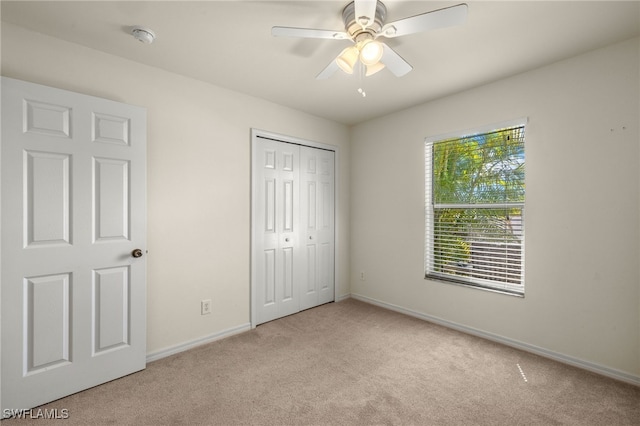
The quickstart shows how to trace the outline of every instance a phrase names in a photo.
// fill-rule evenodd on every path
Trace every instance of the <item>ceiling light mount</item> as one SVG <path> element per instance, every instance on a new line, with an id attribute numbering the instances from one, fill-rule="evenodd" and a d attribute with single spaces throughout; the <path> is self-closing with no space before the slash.
<path id="1" fill-rule="evenodd" d="M 354 39 L 356 38 L 358 34 L 364 31 L 374 34 L 381 30 L 383 24 L 386 18 L 387 11 L 386 7 L 382 2 L 378 1 L 376 5 L 375 16 L 373 22 L 369 22 L 365 29 L 359 19 L 356 19 L 355 12 L 355 2 L 351 2 L 343 9 L 342 16 L 344 24 L 348 34 Z"/>
<path id="2" fill-rule="evenodd" d="M 155 32 L 148 28 L 140 26 L 134 26 L 131 31 L 132 36 L 139 41 L 145 44 L 152 44 L 156 37 Z"/>

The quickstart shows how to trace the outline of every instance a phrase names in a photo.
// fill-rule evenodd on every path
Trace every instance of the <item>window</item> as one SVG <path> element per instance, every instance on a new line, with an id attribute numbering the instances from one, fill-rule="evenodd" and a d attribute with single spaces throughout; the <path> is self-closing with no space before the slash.
<path id="1" fill-rule="evenodd" d="M 426 188 L 426 228 L 425 277 L 518 295 L 524 295 L 524 223 L 525 189 L 524 119 L 499 126 L 497 130 L 481 131 L 465 136 L 430 138 L 425 141 Z"/>

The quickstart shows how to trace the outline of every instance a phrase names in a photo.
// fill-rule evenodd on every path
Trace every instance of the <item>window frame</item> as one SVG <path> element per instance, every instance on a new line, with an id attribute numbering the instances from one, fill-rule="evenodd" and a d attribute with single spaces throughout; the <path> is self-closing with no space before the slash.
<path id="1" fill-rule="evenodd" d="M 517 127 L 525 127 L 525 140 L 528 117 L 516 119 L 483 126 L 464 131 L 452 132 L 428 137 L 424 139 L 425 159 L 425 232 L 424 275 L 425 280 L 437 281 L 521 297 L 525 295 L 525 201 L 509 203 L 452 203 L 442 204 L 437 208 L 521 208 L 521 216 L 522 241 L 521 250 L 521 284 L 513 284 L 474 277 L 463 278 L 450 274 L 434 271 L 434 223 L 436 208 L 433 193 L 433 161 L 427 161 L 429 154 L 432 158 L 433 145 L 441 141 L 458 138 L 460 139 L 489 133 L 505 129 Z"/>

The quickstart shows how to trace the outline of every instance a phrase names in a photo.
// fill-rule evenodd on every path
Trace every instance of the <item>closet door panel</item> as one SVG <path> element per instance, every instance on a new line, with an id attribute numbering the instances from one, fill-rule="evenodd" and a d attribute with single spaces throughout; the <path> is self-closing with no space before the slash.
<path id="1" fill-rule="evenodd" d="M 257 324 L 273 320 L 299 311 L 299 290 L 304 258 L 299 246 L 300 209 L 299 204 L 299 146 L 270 140 L 261 141 L 254 144 L 253 155 L 253 186 L 252 190 L 253 216 L 253 242 L 252 273 L 254 282 L 252 295 Z"/>
<path id="2" fill-rule="evenodd" d="M 302 238 L 306 246 L 307 260 L 307 281 L 301 295 L 301 309 L 311 308 L 335 299 L 334 292 L 335 285 L 334 274 L 334 227 L 334 152 L 310 147 L 301 147 L 301 170 L 300 175 L 302 192 L 301 197 L 302 210 L 301 215 L 304 226 Z"/>

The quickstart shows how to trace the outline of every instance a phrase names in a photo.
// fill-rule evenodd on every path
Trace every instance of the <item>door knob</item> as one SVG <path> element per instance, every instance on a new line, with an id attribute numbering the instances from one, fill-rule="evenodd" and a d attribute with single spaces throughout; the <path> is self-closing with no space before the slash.
<path id="1" fill-rule="evenodd" d="M 131 257 L 137 258 L 142 257 L 143 254 L 141 249 L 134 249 L 131 254 L 133 256 Z"/>

